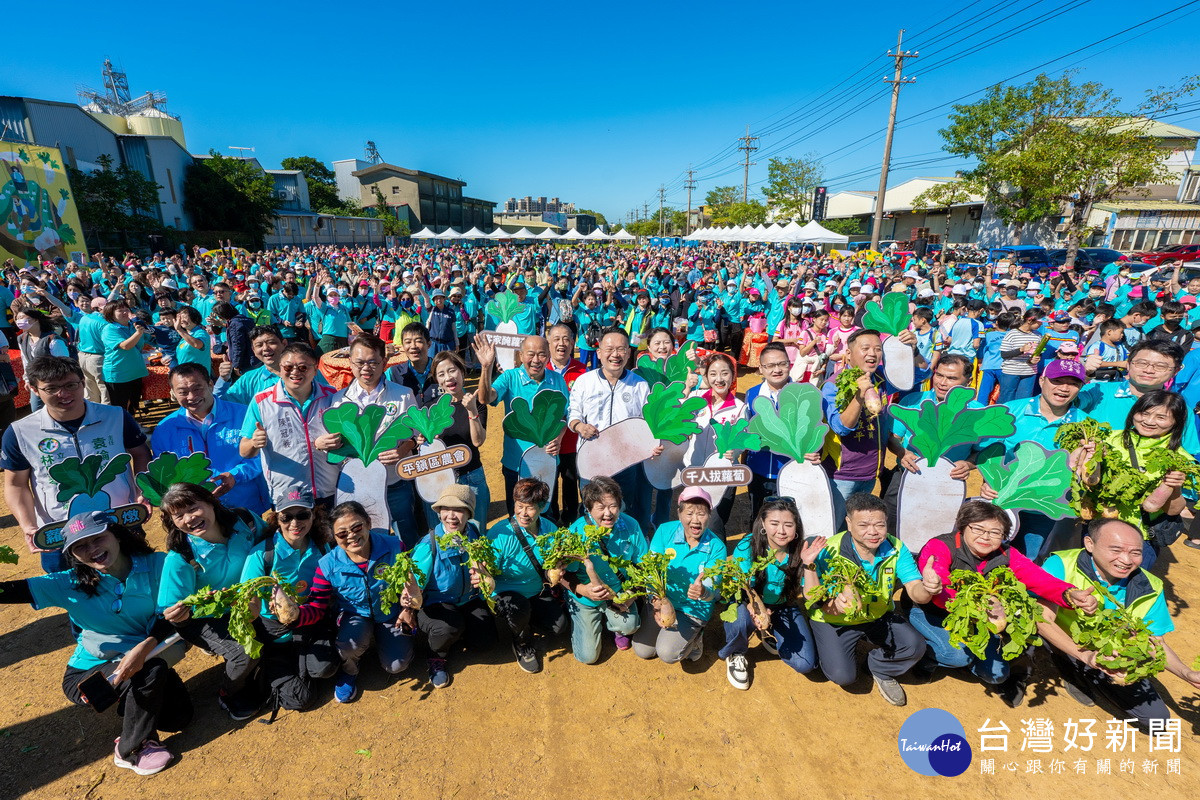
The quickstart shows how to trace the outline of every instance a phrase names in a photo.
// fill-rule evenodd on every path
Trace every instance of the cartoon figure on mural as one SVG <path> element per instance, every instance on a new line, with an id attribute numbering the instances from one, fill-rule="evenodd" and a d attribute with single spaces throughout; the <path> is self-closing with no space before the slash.
<path id="1" fill-rule="evenodd" d="M 41 161 L 40 170 L 25 148 L 14 150 L 0 151 L 0 161 L 5 162 L 5 181 L 0 188 L 0 247 L 24 258 L 67 256 L 65 245 L 76 243 L 76 230 L 64 220 L 70 199 L 70 192 L 64 187 L 57 190 L 59 201 L 55 203 L 47 186 L 58 180 L 66 181 L 61 166 L 49 152 L 36 152 L 36 158 Z"/>

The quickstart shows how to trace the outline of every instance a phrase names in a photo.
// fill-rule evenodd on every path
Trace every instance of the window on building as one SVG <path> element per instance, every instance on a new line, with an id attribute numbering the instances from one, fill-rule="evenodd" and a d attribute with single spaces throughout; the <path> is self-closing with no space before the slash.
<path id="1" fill-rule="evenodd" d="M 392 188 L 392 195 L 396 195 L 400 194 L 400 186 L 395 184 Z"/>
<path id="2" fill-rule="evenodd" d="M 1146 246 L 1146 242 L 1147 234 L 1152 232 L 1144 230 L 1137 230 L 1135 234 L 1133 245 L 1131 249 L 1136 250 L 1144 250 Z"/>
<path id="3" fill-rule="evenodd" d="M 1176 230 L 1172 230 L 1168 231 L 1164 231 L 1159 244 L 1166 245 L 1174 245 L 1182 242 L 1182 231 Z"/>
<path id="4" fill-rule="evenodd" d="M 1195 202 L 1200 201 L 1200 174 L 1192 174 L 1187 177 L 1184 191 L 1182 199 L 1186 202 Z"/>

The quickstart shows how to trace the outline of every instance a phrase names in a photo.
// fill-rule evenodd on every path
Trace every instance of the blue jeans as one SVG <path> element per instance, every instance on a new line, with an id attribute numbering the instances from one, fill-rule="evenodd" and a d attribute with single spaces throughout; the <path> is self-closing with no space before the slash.
<path id="1" fill-rule="evenodd" d="M 848 480 L 833 479 L 830 481 L 832 492 L 835 527 L 838 531 L 846 529 L 844 524 L 846 511 L 846 499 L 852 494 L 858 492 L 871 492 L 875 483 L 875 479 L 854 481 Z"/>
<path id="2" fill-rule="evenodd" d="M 1037 375 L 1021 376 L 1002 373 L 999 380 L 999 390 L 998 403 L 1004 403 L 1015 399 L 1032 397 L 1037 383 Z"/>
<path id="3" fill-rule="evenodd" d="M 1043 552 L 1057 522 L 1038 512 L 1018 511 L 1019 531 L 1012 544 L 1026 557 L 1038 563 L 1048 554 Z"/>
<path id="4" fill-rule="evenodd" d="M 964 648 L 950 645 L 950 634 L 941 626 L 947 614 L 939 610 L 927 610 L 919 605 L 914 605 L 909 612 L 909 622 L 925 639 L 929 649 L 936 658 L 939 665 L 950 668 L 968 668 L 983 682 L 994 685 L 1002 683 L 1011 676 L 1011 665 L 1000 656 L 1001 638 L 995 634 L 991 637 L 985 651 L 985 659 L 980 659 Z"/>
<path id="5" fill-rule="evenodd" d="M 482 533 L 486 529 L 486 525 L 489 515 L 488 510 L 491 500 L 490 491 L 483 468 L 481 467 L 456 477 L 456 484 L 471 486 L 475 491 L 475 512 L 471 519 Z M 425 518 L 429 528 L 433 529 L 439 522 L 438 517 L 431 504 L 422 501 Z"/>
<path id="6" fill-rule="evenodd" d="M 981 374 L 980 383 L 977 396 L 982 404 L 988 404 L 992 389 L 999 384 L 1002 373 L 999 369 L 994 370 L 984 370 Z"/>
<path id="7" fill-rule="evenodd" d="M 796 671 L 803 674 L 812 671 L 816 666 L 816 651 L 812 635 L 805 616 L 797 605 L 780 606 L 771 606 L 771 631 L 775 636 L 779 657 L 783 662 Z M 751 633 L 756 630 L 746 604 L 738 603 L 736 622 L 723 622 L 727 644 L 718 652 L 719 658 L 727 658 L 736 653 L 745 654 L 748 648 L 748 640 Z"/>
<path id="8" fill-rule="evenodd" d="M 567 594 L 567 609 L 571 622 L 571 641 L 572 653 L 577 660 L 585 664 L 594 664 L 599 659 L 601 648 L 601 639 L 604 623 L 614 633 L 630 636 L 640 628 L 638 605 L 635 601 L 626 613 L 618 611 L 609 604 L 599 607 L 594 607 L 580 603 L 573 595 Z"/>
<path id="9" fill-rule="evenodd" d="M 414 511 L 415 489 L 413 481 L 401 480 L 388 486 L 386 493 L 386 501 L 392 522 L 391 529 L 392 533 L 400 538 L 406 550 L 413 548 L 422 536 L 422 531 L 417 529 Z"/>

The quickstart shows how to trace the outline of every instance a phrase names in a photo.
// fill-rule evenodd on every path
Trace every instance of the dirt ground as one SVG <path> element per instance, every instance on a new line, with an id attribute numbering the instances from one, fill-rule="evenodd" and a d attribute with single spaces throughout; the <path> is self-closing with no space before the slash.
<path id="1" fill-rule="evenodd" d="M 818 676 L 799 676 L 758 646 L 751 649 L 755 683 L 744 693 L 729 686 L 716 652 L 724 640 L 716 620 L 706 630 L 706 653 L 699 663 L 670 666 L 616 651 L 609 636 L 600 664 L 584 667 L 571 657 L 567 640 L 543 641 L 545 671 L 533 676 L 519 670 L 506 643 L 481 656 L 454 655 L 452 686 L 434 692 L 419 659 L 402 675 L 390 680 L 367 655 L 361 700 L 345 707 L 334 702 L 328 686 L 308 713 L 283 712 L 274 724 L 231 722 L 215 703 L 220 662 L 194 650 L 179 666 L 198 711 L 190 728 L 164 741 L 179 757 L 169 770 L 147 779 L 113 766 L 111 747 L 120 725 L 113 711 L 102 714 L 70 705 L 59 688 L 71 647 L 65 613 L 32 611 L 27 605 L 0 605 L 0 798 L 126 798 L 152 792 L 156 797 L 355 798 L 546 798 L 563 796 L 645 798 L 901 797 L 948 791 L 966 797 L 1068 796 L 1194 797 L 1200 785 L 1200 692 L 1165 672 L 1160 683 L 1182 723 L 1182 751 L 1149 753 L 1147 736 L 1138 735 L 1133 753 L 1108 751 L 1103 730 L 1112 710 L 1082 708 L 1069 697 L 1041 654 L 1026 706 L 1012 711 L 970 676 L 939 672 L 930 684 L 904 679 L 909 706 L 892 708 L 875 693 L 868 675 L 846 691 Z M 955 779 L 925 778 L 907 768 L 898 754 L 897 731 L 911 713 L 927 707 L 947 709 L 962 722 L 975 759 L 964 774 Z M 1200 595 L 1199 554 L 1177 543 L 1154 570 L 1165 573 L 1177 629 L 1168 639 L 1186 661 L 1200 653 L 1200 625 L 1189 600 Z M 1045 718 L 1054 724 L 1052 752 L 1021 751 L 1023 721 Z M 1098 719 L 1092 752 L 1066 751 L 1063 723 L 1084 718 Z M 500 415 L 492 415 L 484 461 L 495 464 L 493 518 L 502 513 L 499 494 Z M 1007 752 L 981 753 L 979 728 L 988 721 L 1010 728 Z M 25 551 L 13 517 L 2 507 L 0 543 Z M 17 567 L 4 566 L 3 579 L 38 574 L 37 559 L 24 555 Z M 740 493 L 730 528 L 735 535 L 747 530 L 749 505 Z M 995 775 L 982 774 L 983 758 L 995 758 Z M 1097 774 L 1101 759 L 1111 759 L 1111 774 Z M 151 541 L 162 547 L 162 533 L 155 521 Z M 1085 774 L 1075 772 L 1082 757 Z"/>

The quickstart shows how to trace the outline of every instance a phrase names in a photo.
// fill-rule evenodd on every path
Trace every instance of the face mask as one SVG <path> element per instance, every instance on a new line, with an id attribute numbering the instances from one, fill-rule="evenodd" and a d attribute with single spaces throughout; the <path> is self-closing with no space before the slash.
<path id="1" fill-rule="evenodd" d="M 340 297 L 336 296 L 332 296 L 328 298 L 328 304 L 331 306 L 336 307 L 340 305 Z"/>
<path id="2" fill-rule="evenodd" d="M 77 300 L 81 295 L 81 293 L 77 291 L 72 291 L 68 293 L 69 298 L 73 301 Z"/>
<path id="3" fill-rule="evenodd" d="M 413 299 L 403 299 L 401 302 L 401 306 L 406 309 L 411 309 L 413 306 Z"/>
<path id="4" fill-rule="evenodd" d="M 21 318 L 16 320 L 15 324 L 17 328 L 23 331 L 27 330 L 32 327 L 33 321 L 28 318 Z"/>

